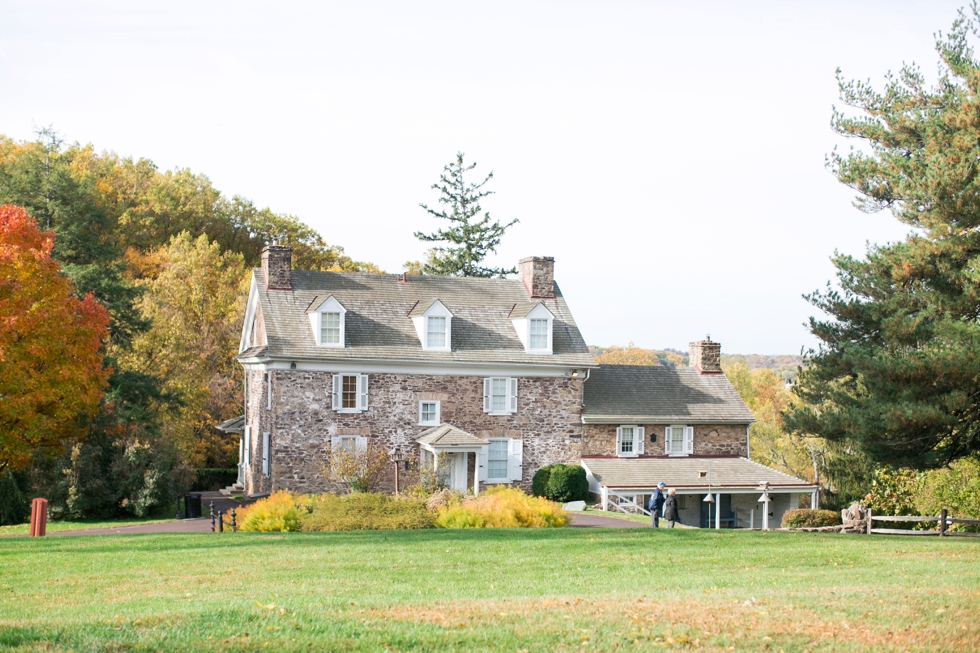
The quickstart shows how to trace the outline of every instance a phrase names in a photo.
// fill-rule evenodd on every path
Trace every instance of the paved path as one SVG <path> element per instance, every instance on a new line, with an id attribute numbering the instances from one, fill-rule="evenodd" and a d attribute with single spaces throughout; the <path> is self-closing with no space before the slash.
<path id="1" fill-rule="evenodd" d="M 572 527 L 583 528 L 650 528 L 650 524 L 644 524 L 631 520 L 601 516 L 597 514 L 586 514 L 578 513 L 572 515 Z"/>

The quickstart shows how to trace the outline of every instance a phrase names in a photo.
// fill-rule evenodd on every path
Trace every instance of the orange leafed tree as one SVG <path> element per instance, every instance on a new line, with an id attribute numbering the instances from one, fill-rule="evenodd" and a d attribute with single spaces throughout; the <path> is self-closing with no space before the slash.
<path id="1" fill-rule="evenodd" d="M 21 208 L 9 204 L 0 206 L 0 370 L 0 472 L 27 467 L 32 451 L 38 448 L 57 448 L 65 438 L 80 434 L 80 418 L 97 410 L 108 374 L 103 365 L 102 349 L 108 334 L 108 313 L 90 295 L 81 300 L 73 296 L 70 282 L 59 273 L 59 265 L 50 258 L 54 233 L 40 231 L 34 219 Z"/>

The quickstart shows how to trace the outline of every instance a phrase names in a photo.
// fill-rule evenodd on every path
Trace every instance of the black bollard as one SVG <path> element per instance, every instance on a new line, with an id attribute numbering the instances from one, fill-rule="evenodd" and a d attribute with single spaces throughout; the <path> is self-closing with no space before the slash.
<path id="1" fill-rule="evenodd" d="M 184 515 L 181 511 L 180 506 L 180 496 L 178 496 L 176 500 L 176 504 L 177 508 L 175 515 L 175 519 L 180 520 L 184 519 Z"/>
<path id="2" fill-rule="evenodd" d="M 210 511 L 210 515 L 212 530 L 212 532 L 217 532 L 216 523 L 216 518 L 213 500 L 209 505 Z"/>
<path id="3" fill-rule="evenodd" d="M 223 531 L 223 526 L 222 511 L 218 509 L 217 514 L 217 521 L 218 531 L 216 532 L 222 533 Z"/>
<path id="4" fill-rule="evenodd" d="M 230 514 L 231 518 L 230 522 L 232 534 L 236 532 L 236 512 L 234 508 L 232 508 Z"/>

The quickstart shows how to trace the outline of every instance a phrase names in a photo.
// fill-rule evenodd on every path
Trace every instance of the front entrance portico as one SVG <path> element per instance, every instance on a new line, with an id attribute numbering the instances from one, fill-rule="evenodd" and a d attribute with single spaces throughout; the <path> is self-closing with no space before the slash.
<path id="1" fill-rule="evenodd" d="M 464 492 L 469 488 L 468 469 L 469 456 L 472 452 L 475 459 L 472 486 L 474 496 L 479 494 L 480 467 L 485 465 L 489 441 L 472 435 L 448 424 L 442 424 L 424 431 L 416 440 L 420 447 L 424 464 L 431 458 L 432 467 L 436 472 L 445 471 L 445 480 L 450 489 Z M 440 456 L 444 460 L 440 464 Z"/>

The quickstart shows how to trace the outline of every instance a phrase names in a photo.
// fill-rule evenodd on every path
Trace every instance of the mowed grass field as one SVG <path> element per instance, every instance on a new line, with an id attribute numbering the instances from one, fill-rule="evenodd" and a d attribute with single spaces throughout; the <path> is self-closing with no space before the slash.
<path id="1" fill-rule="evenodd" d="M 553 530 L 419 531 L 300 534 L 226 534 L 18 538 L 0 540 L 0 650 L 42 651 L 578 651 L 589 650 L 980 651 L 980 543 L 974 540 L 770 532 L 626 529 L 618 530 L 557 529 Z"/>

